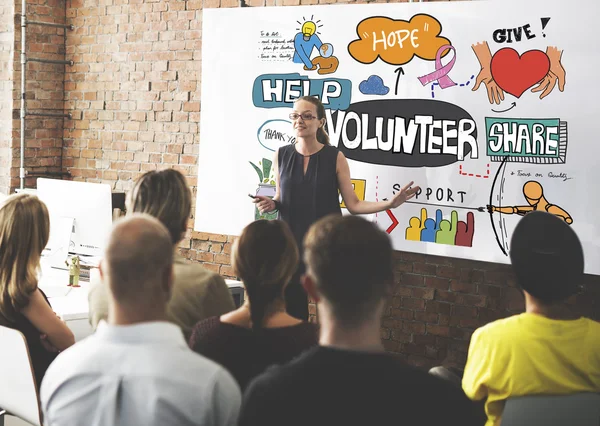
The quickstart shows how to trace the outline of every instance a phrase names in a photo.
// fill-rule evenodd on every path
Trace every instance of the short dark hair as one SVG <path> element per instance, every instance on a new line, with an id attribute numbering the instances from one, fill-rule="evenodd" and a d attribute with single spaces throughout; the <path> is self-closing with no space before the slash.
<path id="1" fill-rule="evenodd" d="M 304 256 L 308 274 L 315 280 L 317 288 L 331 306 L 336 319 L 346 326 L 357 326 L 371 315 L 379 302 L 385 297 L 393 282 L 392 248 L 389 236 L 373 223 L 357 216 L 348 216 L 331 215 L 317 221 L 309 230 L 304 241 Z"/>
<path id="2" fill-rule="evenodd" d="M 166 169 L 159 171 L 150 171 L 142 175 L 136 182 L 128 197 L 128 203 L 127 207 L 128 213 L 146 213 L 158 219 L 169 231 L 173 245 L 177 244 L 183 237 L 186 231 L 186 224 L 191 212 L 191 192 L 183 174 L 174 169 Z"/>
<path id="3" fill-rule="evenodd" d="M 535 211 L 528 214 L 518 222 L 511 238 L 510 253 L 511 262 L 516 278 L 518 286 L 535 298 L 544 303 L 551 304 L 564 301 L 577 292 L 583 280 L 584 272 L 584 258 L 583 249 L 578 237 L 571 227 L 562 220 L 551 214 L 539 211 Z"/>

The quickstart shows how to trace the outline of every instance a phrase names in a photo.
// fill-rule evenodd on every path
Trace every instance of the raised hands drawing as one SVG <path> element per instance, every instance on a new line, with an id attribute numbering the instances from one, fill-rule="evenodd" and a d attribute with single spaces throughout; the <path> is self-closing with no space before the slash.
<path id="1" fill-rule="evenodd" d="M 482 83 L 484 83 L 486 87 L 490 104 L 500 104 L 504 99 L 504 91 L 497 85 L 492 76 L 490 63 L 491 64 L 492 55 L 487 42 L 472 44 L 472 48 L 480 64 L 481 69 L 477 76 L 475 84 L 472 91 L 477 91 Z"/>
<path id="2" fill-rule="evenodd" d="M 555 47 L 548 46 L 546 53 L 550 61 L 550 69 L 547 75 L 539 82 L 537 86 L 530 90 L 535 93 L 542 92 L 539 99 L 542 99 L 551 93 L 558 83 L 558 87 L 561 92 L 564 92 L 566 74 L 565 70 L 561 63 L 562 51 Z"/>

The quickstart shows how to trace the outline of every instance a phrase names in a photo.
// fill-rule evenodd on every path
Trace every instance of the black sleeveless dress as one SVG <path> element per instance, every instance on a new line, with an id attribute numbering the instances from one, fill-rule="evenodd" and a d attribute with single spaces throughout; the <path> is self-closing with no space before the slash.
<path id="1" fill-rule="evenodd" d="M 308 303 L 307 296 L 300 284 L 300 277 L 304 272 L 305 268 L 302 258 L 302 247 L 303 239 L 310 226 L 319 219 L 330 214 L 342 214 L 340 206 L 338 183 L 336 169 L 338 149 L 327 144 L 319 151 L 311 156 L 305 175 L 303 168 L 304 156 L 296 151 L 295 145 L 289 145 L 279 149 L 278 154 L 279 179 L 281 208 L 279 217 L 289 225 L 293 233 L 301 255 L 299 267 L 286 290 L 286 303 L 288 314 L 303 320 L 308 320 Z"/>
<path id="2" fill-rule="evenodd" d="M 41 383 L 47 369 L 57 356 L 59 353 L 50 352 L 45 349 L 42 344 L 40 338 L 41 333 L 22 313 L 18 313 L 13 323 L 3 323 L 4 326 L 20 331 L 24 336 L 27 342 L 30 357 L 38 389 Z M 39 289 L 47 303 L 50 305 L 48 299 L 43 291 Z"/>

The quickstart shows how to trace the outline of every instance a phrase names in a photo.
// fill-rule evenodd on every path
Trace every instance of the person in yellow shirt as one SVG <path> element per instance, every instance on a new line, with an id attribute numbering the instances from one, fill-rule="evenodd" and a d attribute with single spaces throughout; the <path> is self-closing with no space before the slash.
<path id="1" fill-rule="evenodd" d="M 556 395 L 586 392 L 600 392 L 600 323 L 571 314 L 562 302 L 577 293 L 584 276 L 584 258 L 582 246 L 576 234 L 565 221 L 547 212 L 532 212 L 525 216 L 516 227 L 511 240 L 510 257 L 517 283 L 525 295 L 526 312 L 488 324 L 476 330 L 472 337 L 462 382 L 463 391 L 470 399 L 478 401 L 485 400 L 486 426 L 499 426 L 505 401 L 510 398 L 527 395 L 551 394 Z"/>

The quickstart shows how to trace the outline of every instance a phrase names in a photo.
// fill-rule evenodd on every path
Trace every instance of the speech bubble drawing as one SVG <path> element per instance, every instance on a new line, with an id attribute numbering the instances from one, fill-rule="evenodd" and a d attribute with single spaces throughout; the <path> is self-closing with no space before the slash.
<path id="1" fill-rule="evenodd" d="M 295 136 L 291 133 L 292 129 L 292 125 L 291 121 L 282 119 L 267 120 L 258 130 L 257 135 L 258 141 L 262 146 L 270 151 L 274 152 L 279 148 L 295 142 Z"/>
<path id="2" fill-rule="evenodd" d="M 451 45 L 451 41 L 444 37 L 439 37 L 442 30 L 441 23 L 431 15 L 423 14 L 417 14 L 409 21 L 392 19 L 385 17 L 374 17 L 366 18 L 357 25 L 357 34 L 360 38 L 349 43 L 348 52 L 358 62 L 368 64 L 375 62 L 379 58 L 390 65 L 403 65 L 411 61 L 414 56 L 427 60 L 434 60 L 438 49 L 445 45 Z M 441 57 L 445 56 L 450 50 L 446 50 Z"/>

